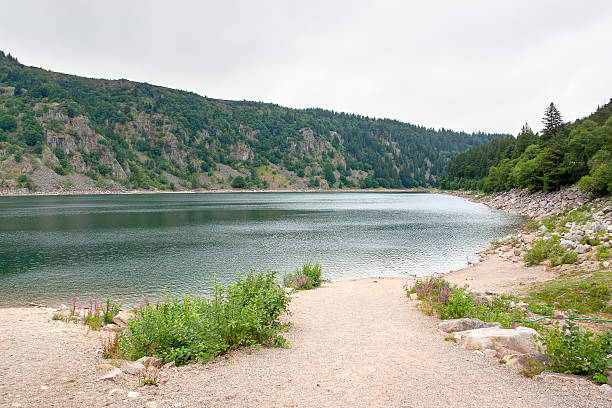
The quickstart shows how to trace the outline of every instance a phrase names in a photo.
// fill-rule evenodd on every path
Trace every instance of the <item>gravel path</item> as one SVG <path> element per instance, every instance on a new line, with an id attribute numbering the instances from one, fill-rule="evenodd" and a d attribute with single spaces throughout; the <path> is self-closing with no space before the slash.
<path id="1" fill-rule="evenodd" d="M 422 314 L 405 298 L 402 279 L 363 279 L 329 284 L 317 290 L 297 293 L 291 304 L 293 325 L 287 336 L 292 343 L 289 349 L 239 350 L 205 365 L 193 365 L 164 371 L 162 379 L 168 382 L 158 387 L 138 387 L 135 377 L 127 377 L 121 385 L 98 381 L 100 358 L 95 352 L 100 340 L 97 333 L 86 334 L 79 326 L 50 320 L 51 311 L 36 309 L 0 309 L 0 406 L 45 407 L 86 407 L 109 406 L 136 407 L 393 407 L 612 407 L 612 400 L 589 381 L 541 381 L 526 379 L 509 367 L 499 365 L 497 360 L 473 354 L 450 342 L 446 342 L 436 328 L 437 320 Z M 128 391 L 140 392 L 139 397 L 127 398 Z"/>

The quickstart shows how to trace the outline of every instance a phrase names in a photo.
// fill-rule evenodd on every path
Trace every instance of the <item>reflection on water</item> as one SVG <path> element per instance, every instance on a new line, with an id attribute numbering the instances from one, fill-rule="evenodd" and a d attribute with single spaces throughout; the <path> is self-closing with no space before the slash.
<path id="1" fill-rule="evenodd" d="M 31 301 L 55 304 L 68 301 L 71 291 L 84 298 L 90 296 L 111 296 L 133 303 L 140 294 L 206 294 L 215 277 L 222 283 L 232 283 L 237 273 L 252 268 L 289 272 L 309 259 L 322 262 L 325 278 L 340 280 L 369 276 L 405 276 L 409 274 L 425 275 L 465 267 L 467 257 L 486 246 L 492 240 L 516 231 L 522 219 L 456 197 L 434 194 L 376 193 L 238 193 L 234 194 L 178 194 L 36 197 L 0 197 L 0 306 Z"/>

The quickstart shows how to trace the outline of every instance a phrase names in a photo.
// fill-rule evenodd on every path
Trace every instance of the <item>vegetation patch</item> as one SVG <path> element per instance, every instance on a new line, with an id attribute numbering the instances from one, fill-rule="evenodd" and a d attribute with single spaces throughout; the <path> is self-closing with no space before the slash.
<path id="1" fill-rule="evenodd" d="M 612 334 L 609 330 L 605 333 L 597 334 L 588 330 L 581 330 L 573 321 L 568 321 L 565 326 L 558 328 L 551 328 L 542 333 L 541 341 L 546 350 L 540 349 L 551 359 L 544 365 L 553 371 L 563 373 L 590 376 L 598 383 L 608 383 L 605 372 L 612 368 Z"/>
<path id="2" fill-rule="evenodd" d="M 497 296 L 490 300 L 476 297 L 465 288 L 458 287 L 440 277 L 429 277 L 421 280 L 417 280 L 413 286 L 406 286 L 407 294 L 415 293 L 421 302 L 421 309 L 424 313 L 431 314 L 435 313 L 442 319 L 454 319 L 468 317 L 477 318 L 484 321 L 499 321 L 503 327 L 509 328 L 517 320 L 522 320 L 525 316 L 525 311 L 521 308 L 512 306 L 510 298 L 506 296 Z"/>
<path id="3" fill-rule="evenodd" d="M 290 299 L 285 292 L 284 288 L 277 283 L 274 272 L 255 272 L 251 270 L 246 274 L 241 276 L 239 280 L 225 289 L 218 283 L 214 288 L 213 296 L 209 299 L 195 296 L 178 299 L 166 299 L 155 304 L 145 301 L 137 310 L 136 318 L 129 321 L 127 328 L 118 339 L 117 352 L 125 358 L 135 360 L 144 356 L 152 356 L 160 358 L 166 362 L 174 361 L 179 365 L 195 361 L 208 361 L 218 355 L 242 346 L 254 346 L 261 344 L 276 346 L 286 346 L 288 341 L 280 334 L 287 327 L 279 322 L 280 315 L 285 312 Z"/>
<path id="4" fill-rule="evenodd" d="M 543 238 L 536 241 L 533 245 L 532 249 L 527 252 L 524 257 L 525 262 L 530 266 L 539 264 L 546 260 L 550 260 L 552 266 L 556 266 L 562 264 L 572 264 L 577 261 L 578 255 L 576 252 L 566 249 L 560 246 L 560 241 L 559 237 L 555 236 L 548 239 Z"/>
<path id="5" fill-rule="evenodd" d="M 536 284 L 533 289 L 529 294 L 529 298 L 533 301 L 546 307 L 566 311 L 573 311 L 579 314 L 584 314 L 603 313 L 608 316 L 612 316 L 611 294 L 612 282 L 612 274 L 606 270 L 602 270 L 588 273 L 581 271 L 559 277 L 553 280 Z"/>
<path id="6" fill-rule="evenodd" d="M 317 288 L 322 284 L 322 269 L 320 263 L 313 264 L 309 260 L 301 269 L 297 268 L 294 274 L 286 274 L 283 279 L 284 285 L 286 287 L 293 288 L 297 290 L 305 290 Z"/>

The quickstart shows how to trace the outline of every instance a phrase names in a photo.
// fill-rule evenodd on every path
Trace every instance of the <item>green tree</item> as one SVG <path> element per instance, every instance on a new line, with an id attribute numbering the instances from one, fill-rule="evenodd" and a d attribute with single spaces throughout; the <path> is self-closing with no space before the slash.
<path id="1" fill-rule="evenodd" d="M 5 111 L 0 111 L 0 129 L 1 129 L 8 132 L 11 131 L 15 130 L 17 126 L 17 122 L 14 116 Z"/>
<path id="2" fill-rule="evenodd" d="M 597 151 L 601 148 L 604 141 L 604 136 L 599 130 L 596 122 L 589 120 L 585 120 L 572 130 L 569 137 L 569 150 L 568 155 L 573 165 L 580 169 L 576 172 L 580 176 L 590 174 L 589 161 Z"/>
<path id="3" fill-rule="evenodd" d="M 563 124 L 562 117 L 555 105 L 551 102 L 549 106 L 546 110 L 542 122 L 543 126 L 542 135 L 545 139 L 550 139 L 554 133 L 555 134 L 559 127 Z"/>
<path id="4" fill-rule="evenodd" d="M 329 187 L 332 187 L 336 182 L 336 178 L 334 174 L 334 168 L 332 164 L 330 163 L 326 163 L 324 167 L 324 177 L 325 179 L 328 183 Z"/>
<path id="5" fill-rule="evenodd" d="M 243 189 L 247 187 L 247 183 L 244 177 L 242 176 L 237 176 L 232 180 L 231 185 L 231 187 L 237 189 Z"/>

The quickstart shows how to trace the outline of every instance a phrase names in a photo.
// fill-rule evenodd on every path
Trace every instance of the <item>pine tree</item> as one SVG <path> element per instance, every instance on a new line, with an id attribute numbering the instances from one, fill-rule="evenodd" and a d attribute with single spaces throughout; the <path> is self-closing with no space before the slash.
<path id="1" fill-rule="evenodd" d="M 548 140 L 552 136 L 563 123 L 562 118 L 560 113 L 552 101 L 549 106 L 546 110 L 542 122 L 544 126 L 542 132 L 542 137 Z"/>

